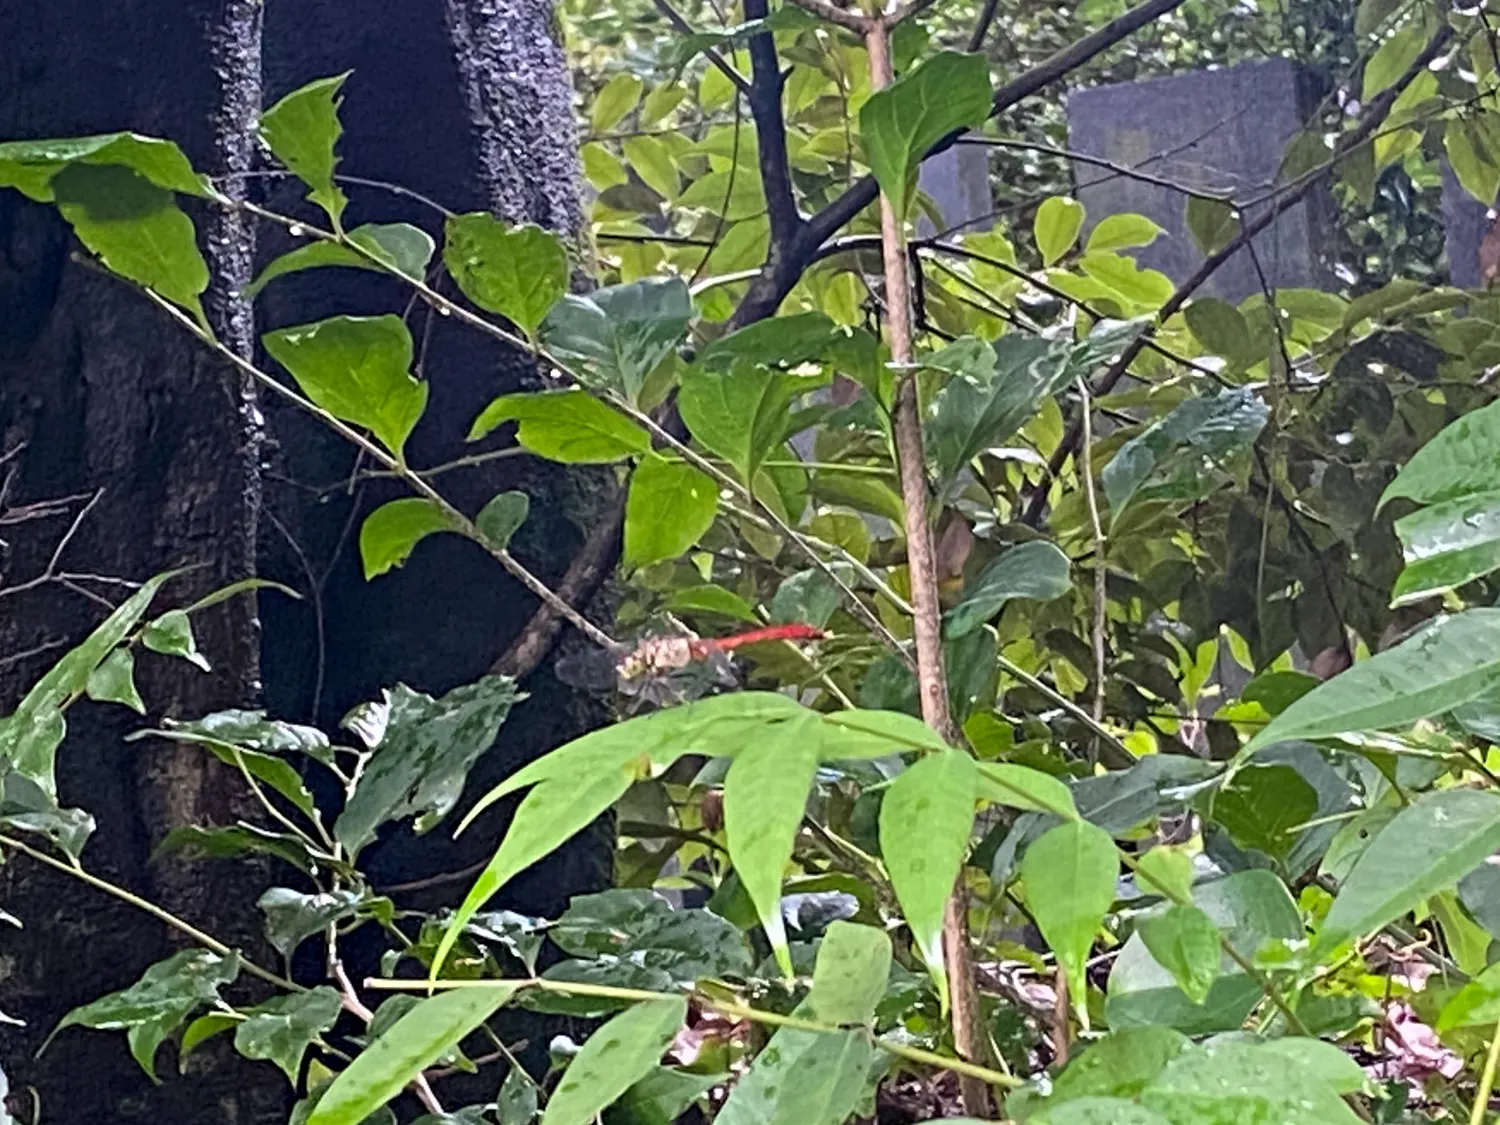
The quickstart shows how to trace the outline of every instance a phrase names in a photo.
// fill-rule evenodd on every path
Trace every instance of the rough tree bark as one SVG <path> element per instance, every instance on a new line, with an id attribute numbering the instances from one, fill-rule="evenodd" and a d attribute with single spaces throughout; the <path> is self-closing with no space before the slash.
<path id="1" fill-rule="evenodd" d="M 0 454 L 24 442 L 13 502 L 104 490 L 67 550 L 70 568 L 139 580 L 172 565 L 201 564 L 168 591 L 174 602 L 252 573 L 278 578 L 312 596 L 306 601 L 236 599 L 203 616 L 196 628 L 213 673 L 157 658 L 141 660 L 142 691 L 153 714 L 187 716 L 226 706 L 262 705 L 287 718 L 328 722 L 398 680 L 435 693 L 484 674 L 526 623 L 535 601 L 488 559 L 461 541 L 427 543 L 404 571 L 366 585 L 347 528 L 389 493 L 377 485 L 319 490 L 350 475 L 354 454 L 300 419 L 272 409 L 132 292 L 71 260 L 69 233 L 50 211 L 5 191 L 0 203 Z M 266 8 L 259 0 L 149 0 L 101 5 L 66 2 L 0 10 L 8 64 L 0 68 L 0 139 L 77 135 L 124 128 L 178 139 L 198 167 L 218 176 L 257 170 L 254 119 L 260 107 L 308 79 L 354 69 L 346 89 L 345 171 L 410 187 L 455 209 L 487 209 L 577 235 L 581 223 L 569 86 L 547 0 L 312 0 Z M 0 1010 L 27 1020 L 26 1029 L 0 1028 L 0 1058 L 19 1108 L 35 1088 L 47 1121 L 284 1122 L 285 1084 L 272 1067 L 205 1053 L 192 1080 L 150 1086 L 116 1034 L 68 1031 L 37 1060 L 39 1041 L 67 1008 L 128 983 L 174 943 L 154 922 L 21 860 L 0 869 L 0 903 L 27 923 L 0 946 Z M 148 864 L 151 846 L 174 826 L 243 816 L 238 779 L 193 753 L 120 741 L 134 723 L 120 708 L 78 707 L 59 757 L 62 801 L 89 809 L 101 826 L 84 857 L 87 864 L 246 948 L 259 941 L 253 901 L 268 872 L 236 865 Z M 218 285 L 209 303 L 218 333 L 249 354 L 260 331 L 337 312 L 400 311 L 406 296 L 379 278 L 323 274 L 276 283 L 252 313 L 234 294 L 286 237 L 263 229 L 260 248 L 240 218 L 196 213 Z M 458 451 L 469 419 L 493 395 L 536 384 L 532 365 L 442 320 L 413 317 L 433 404 L 410 450 L 416 464 L 433 463 Z M 531 492 L 533 517 L 512 546 L 538 573 L 555 581 L 579 546 L 591 489 L 567 474 L 512 459 L 447 477 L 452 496 L 472 512 L 502 487 Z M 0 600 L 0 714 L 60 651 L 3 662 L 43 643 L 81 637 L 102 609 L 59 585 Z M 599 719 L 594 707 L 539 671 L 525 685 L 532 693 L 474 776 L 473 790 Z M 460 868 L 493 846 L 502 811 L 458 849 L 442 830 L 420 840 L 395 832 L 374 851 L 374 878 L 395 883 Z M 597 833 L 515 888 L 512 906 L 548 912 L 607 876 L 608 851 Z M 0 584 L 39 570 L 68 523 L 64 518 L 22 527 L 0 559 Z M 440 220 L 399 195 L 350 187 L 353 221 L 415 220 L 440 236 Z M 297 193 L 279 180 L 241 175 L 227 187 L 295 210 Z M 427 907 L 463 894 L 455 881 L 402 903 Z"/>

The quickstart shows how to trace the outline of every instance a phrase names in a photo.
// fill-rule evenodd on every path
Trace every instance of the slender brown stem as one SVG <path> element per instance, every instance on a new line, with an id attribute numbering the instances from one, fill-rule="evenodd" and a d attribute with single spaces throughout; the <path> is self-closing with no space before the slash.
<path id="1" fill-rule="evenodd" d="M 1105 565 L 1105 538 L 1092 469 L 1092 405 L 1085 378 L 1079 378 L 1078 383 L 1083 436 L 1080 451 L 1080 467 L 1093 536 L 1094 562 L 1094 584 L 1092 638 L 1095 677 L 1093 707 L 1093 716 L 1096 722 L 1101 722 L 1104 714 L 1106 658 L 1107 575 Z"/>
<path id="2" fill-rule="evenodd" d="M 892 421 L 904 515 L 919 693 L 923 720 L 952 745 L 960 740 L 950 709 L 941 642 L 941 618 L 935 552 L 928 515 L 929 495 L 921 421 L 914 370 L 910 278 L 903 217 L 897 214 L 888 195 L 881 193 L 880 201 L 887 337 L 893 366 L 902 371 L 896 390 Z M 959 1056 L 976 1063 L 984 1058 L 985 1048 L 968 936 L 966 899 L 960 878 L 944 910 L 943 939 L 954 1042 Z M 872 19 L 865 36 L 873 89 L 888 86 L 893 78 L 887 23 Z M 987 1116 L 991 1105 L 987 1086 L 972 1076 L 959 1075 L 961 1098 L 965 1113 L 977 1117 Z"/>

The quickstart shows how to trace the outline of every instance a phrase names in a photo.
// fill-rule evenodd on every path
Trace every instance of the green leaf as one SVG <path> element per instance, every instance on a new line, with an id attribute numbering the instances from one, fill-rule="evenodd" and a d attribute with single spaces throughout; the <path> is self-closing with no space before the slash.
<path id="1" fill-rule="evenodd" d="M 1068 1064 L 1054 1082 L 1052 1094 L 1038 1107 L 1049 1111 L 1049 1120 L 1058 1120 L 1051 1110 L 1060 1104 L 1083 1098 L 1109 1097 L 1134 1098 L 1162 1072 L 1169 1062 L 1192 1045 L 1187 1037 L 1169 1028 L 1154 1026 L 1112 1031 Z"/>
<path id="2" fill-rule="evenodd" d="M 819 717 L 809 711 L 766 729 L 754 742 L 736 755 L 726 776 L 723 801 L 725 829 L 730 858 L 759 915 L 760 921 L 784 973 L 790 978 L 793 974 L 780 908 L 783 871 L 790 858 L 819 759 L 820 745 Z"/>
<path id="3" fill-rule="evenodd" d="M 671 462 L 653 452 L 643 458 L 631 477 L 625 512 L 623 563 L 628 568 L 636 569 L 664 559 L 676 558 L 693 546 L 712 525 L 718 510 L 718 491 L 713 479 L 685 462 Z"/>
<path id="4" fill-rule="evenodd" d="M 218 989 L 236 980 L 240 965 L 237 956 L 224 957 L 206 950 L 188 949 L 149 967 L 134 985 L 69 1011 L 59 1023 L 53 1034 L 71 1026 L 126 1031 L 132 1055 L 151 1079 L 155 1082 L 154 1057 L 158 1046 L 197 1009 L 219 1001 Z"/>
<path id="5" fill-rule="evenodd" d="M 530 1125 L 535 1119 L 538 1107 L 538 1087 L 531 1081 L 522 1067 L 512 1063 L 499 1090 L 496 1106 L 497 1125 Z"/>
<path id="6" fill-rule="evenodd" d="M 1380 507 L 1402 496 L 1421 504 L 1432 504 L 1490 492 L 1500 472 L 1500 400 L 1463 415 L 1444 428 L 1410 458 L 1381 496 Z"/>
<path id="7" fill-rule="evenodd" d="M 1142 215 L 1126 213 L 1107 216 L 1096 224 L 1087 241 L 1085 252 L 1101 252 L 1148 246 L 1165 231 L 1152 220 Z"/>
<path id="8" fill-rule="evenodd" d="M 949 747 L 936 732 L 914 716 L 890 711 L 858 709 L 827 713 L 823 717 L 821 761 L 851 760 L 858 758 L 874 758 L 911 750 L 946 751 Z"/>
<path id="9" fill-rule="evenodd" d="M 175 733 L 201 736 L 266 754 L 303 754 L 325 763 L 332 762 L 333 756 L 328 737 L 315 727 L 267 719 L 263 711 L 231 709 L 209 714 L 201 719 L 189 722 L 164 720 L 164 725 Z"/>
<path id="10" fill-rule="evenodd" d="M 242 292 L 243 297 L 254 299 L 272 280 L 292 273 L 323 267 L 349 267 L 384 273 L 393 270 L 411 279 L 422 280 L 435 248 L 433 240 L 425 231 L 406 223 L 365 224 L 347 233 L 347 237 L 358 249 L 321 239 L 287 252 L 270 262 Z"/>
<path id="11" fill-rule="evenodd" d="M 919 166 L 929 150 L 949 134 L 983 124 L 991 110 L 991 90 L 987 59 L 980 55 L 942 51 L 885 88 L 870 96 L 859 113 L 860 135 L 870 169 L 898 217 L 905 218 L 914 192 Z"/>
<path id="12" fill-rule="evenodd" d="M 410 375 L 414 344 L 402 318 L 389 314 L 375 317 L 336 316 L 319 322 L 273 331 L 262 338 L 268 353 L 288 370 L 311 401 L 343 421 L 371 430 L 379 441 L 399 459 L 403 457 L 404 445 L 427 405 L 428 385 Z"/>
<path id="13" fill-rule="evenodd" d="M 432 534 L 457 530 L 455 523 L 443 509 L 433 501 L 418 497 L 407 497 L 387 502 L 367 515 L 360 529 L 359 545 L 364 577 L 369 580 L 404 564 L 420 541 Z"/>
<path id="14" fill-rule="evenodd" d="M 1361 38 L 1371 35 L 1393 14 L 1404 6 L 1400 0 L 1360 0 L 1355 19 L 1355 34 Z"/>
<path id="15" fill-rule="evenodd" d="M 735 1086 L 715 1120 L 716 1125 L 842 1125 L 855 1111 L 870 1085 L 869 1075 L 877 1053 L 864 1030 L 828 1034 L 785 1028 L 778 1030 Z"/>
<path id="16" fill-rule="evenodd" d="M 643 83 L 641 78 L 633 74 L 627 72 L 617 74 L 606 83 L 595 99 L 590 114 L 591 129 L 597 133 L 609 130 L 634 108 L 641 98 Z"/>
<path id="17" fill-rule="evenodd" d="M 836 1026 L 869 1025 L 874 1021 L 877 1006 L 884 997 L 890 977 L 892 955 L 890 938 L 879 928 L 836 920 L 827 929 L 819 944 L 812 985 L 804 1006 L 811 1018 Z"/>
<path id="18" fill-rule="evenodd" d="M 725 1074 L 701 1074 L 665 1067 L 657 1067 L 633 1085 L 617 1102 L 618 1111 L 630 1125 L 674 1125 L 691 1106 L 715 1087 L 725 1084 L 729 1076 Z M 502 1111 L 501 1125 L 509 1125 Z"/>
<path id="19" fill-rule="evenodd" d="M 1073 821 L 1053 827 L 1030 845 L 1023 858 L 1020 871 L 1026 884 L 1028 908 L 1068 978 L 1070 993 L 1079 1012 L 1084 1011 L 1085 986 L 1084 965 L 1097 932 L 1114 899 L 1118 860 L 1112 840 L 1106 832 L 1087 822 Z"/>
<path id="20" fill-rule="evenodd" d="M 824 384 L 825 380 L 773 373 L 761 368 L 739 365 L 720 375 L 692 366 L 682 376 L 678 403 L 683 419 L 694 439 L 735 466 L 743 482 L 752 482 L 761 462 L 785 440 L 792 403 L 797 397 Z"/>
<path id="21" fill-rule="evenodd" d="M 370 758 L 334 826 L 335 837 L 352 855 L 371 840 L 380 824 L 415 815 L 417 832 L 431 830 L 454 806 L 461 795 L 467 773 L 480 756 L 491 747 L 513 704 L 521 698 L 511 677 L 491 675 L 455 689 L 438 699 L 400 685 L 386 691 L 380 708 L 383 729 Z"/>
<path id="22" fill-rule="evenodd" d="M 1119 1098 L 1090 1096 L 1070 1101 L 1030 1119 L 1036 1125 L 1177 1125 L 1158 1114 L 1139 1105 Z M 1197 1125 L 1199 1118 L 1184 1119 Z"/>
<path id="23" fill-rule="evenodd" d="M 1228 830 L 1237 846 L 1256 849 L 1275 859 L 1285 859 L 1297 842 L 1299 831 L 1319 813 L 1318 793 L 1291 765 L 1278 765 L 1253 766 L 1239 771 L 1212 796 L 1210 811 L 1212 818 Z"/>
<path id="24" fill-rule="evenodd" d="M 179 1042 L 177 1054 L 180 1073 L 184 1071 L 186 1059 L 195 1048 L 213 1036 L 234 1028 L 241 1022 L 236 1016 L 225 1013 L 211 1012 L 191 1021 L 184 1029 Z"/>
<path id="25" fill-rule="evenodd" d="M 355 916 L 364 898 L 363 893 L 352 890 L 338 890 L 322 893 L 306 893 L 283 887 L 267 888 L 256 903 L 265 917 L 265 931 L 270 944 L 285 958 L 290 958 L 302 941 L 325 930 L 329 925 Z"/>
<path id="26" fill-rule="evenodd" d="M 515 533 L 525 522 L 529 513 L 529 497 L 525 492 L 512 490 L 500 493 L 487 502 L 475 518 L 475 526 L 490 544 L 500 549 L 506 549 Z"/>
<path id="27" fill-rule="evenodd" d="M 814 311 L 767 319 L 722 336 L 708 344 L 698 356 L 698 366 L 710 370 L 734 369 L 746 366 L 788 367 L 823 358 L 835 341 L 843 337 L 836 325 L 823 313 Z"/>
<path id="28" fill-rule="evenodd" d="M 1171 899 L 1184 901 L 1191 900 L 1193 883 L 1193 859 L 1181 848 L 1164 845 L 1157 845 L 1150 848 L 1138 861 L 1137 883 L 1146 893 L 1159 894 Z"/>
<path id="29" fill-rule="evenodd" d="M 1190 398 L 1121 446 L 1099 476 L 1115 521 L 1133 500 L 1198 498 L 1225 480 L 1225 463 L 1248 448 L 1259 434 L 1269 417 L 1269 409 L 1250 387 Z"/>
<path id="30" fill-rule="evenodd" d="M 590 1036 L 568 1066 L 543 1115 L 542 1125 L 586 1125 L 638 1080 L 653 1071 L 687 1017 L 687 999 L 673 998 L 645 1001 L 612 1018 Z"/>
<path id="31" fill-rule="evenodd" d="M 313 81 L 286 95 L 262 115 L 259 128 L 260 137 L 278 160 L 309 187 L 308 198 L 326 212 L 337 228 L 347 200 L 333 180 L 338 161 L 334 149 L 343 131 L 338 116 L 341 89 L 349 72 Z"/>
<path id="32" fill-rule="evenodd" d="M 1164 914 L 1144 918 L 1139 927 L 1142 938 L 1153 959 L 1170 973 L 1184 993 L 1196 1004 L 1204 1003 L 1218 975 L 1220 956 L 1219 930 L 1212 920 L 1197 907 L 1173 904 Z"/>
<path id="33" fill-rule="evenodd" d="M 1481 608 L 1443 618 L 1394 647 L 1360 662 L 1299 698 L 1247 743 L 1238 759 L 1242 761 L 1269 744 L 1296 739 L 1320 739 L 1341 734 L 1397 728 L 1447 712 L 1482 695 L 1500 676 L 1500 609 Z"/>
<path id="34" fill-rule="evenodd" d="M 819 628 L 825 627 L 841 603 L 842 595 L 837 585 L 822 570 L 808 570 L 794 573 L 780 583 L 771 601 L 770 616 L 773 623 L 804 623 Z"/>
<path id="35" fill-rule="evenodd" d="M 87 691 L 90 676 L 126 638 L 145 615 L 160 588 L 173 574 L 154 576 L 104 620 L 84 641 L 64 655 L 34 684 L 10 715 L 0 719 L 0 761 L 39 787 L 54 802 L 57 793 L 54 773 L 55 753 L 66 732 L 62 711 L 70 699 Z"/>
<path id="36" fill-rule="evenodd" d="M 89 673 L 86 683 L 86 695 L 92 700 L 99 702 L 112 702 L 125 705 L 140 714 L 144 714 L 146 709 L 134 682 L 134 658 L 129 648 L 121 647 L 111 651 L 98 666 Z"/>
<path id="37" fill-rule="evenodd" d="M 336 989 L 325 985 L 306 991 L 279 996 L 248 1010 L 247 1019 L 238 1025 L 234 1038 L 235 1049 L 246 1058 L 270 1060 L 282 1069 L 292 1083 L 298 1082 L 302 1059 L 308 1046 L 335 1024 L 342 1009 L 342 998 Z"/>
<path id="38" fill-rule="evenodd" d="M 1159 271 L 1140 268 L 1132 258 L 1113 253 L 1090 252 L 1082 257 L 1079 264 L 1088 278 L 1103 286 L 1132 312 L 1154 311 L 1162 307 L 1172 295 L 1174 287 L 1170 279 Z"/>
<path id="39" fill-rule="evenodd" d="M 469 435 L 471 441 L 480 439 L 506 421 L 518 421 L 517 442 L 538 456 L 565 463 L 608 463 L 651 452 L 650 436 L 634 423 L 581 389 L 508 394 L 494 399 L 474 422 Z"/>
<path id="40" fill-rule="evenodd" d="M 1493 1024 L 1500 1019 L 1500 963 L 1489 966 L 1463 986 L 1443 1007 L 1435 1025 L 1436 1031 L 1443 1032 L 1454 1028 Z"/>
<path id="41" fill-rule="evenodd" d="M 1500 847 L 1500 795 L 1468 789 L 1452 789 L 1424 794 L 1398 812 L 1365 849 L 1344 882 L 1318 934 L 1317 948 L 1327 952 L 1347 940 L 1373 932 L 1414 908 L 1439 891 L 1449 889 Z"/>
<path id="42" fill-rule="evenodd" d="M 127 741 L 134 741 L 140 738 L 153 737 L 199 745 L 227 764 L 242 769 L 258 782 L 268 786 L 289 801 L 310 819 L 317 819 L 317 812 L 313 798 L 296 769 L 283 760 L 185 729 L 170 728 L 137 732 L 127 737 Z"/>
<path id="43" fill-rule="evenodd" d="M 151 651 L 184 659 L 204 671 L 210 671 L 210 665 L 197 649 L 188 614 L 181 610 L 172 610 L 149 622 L 142 631 L 141 638 L 144 647 Z"/>
<path id="44" fill-rule="evenodd" d="M 1033 225 L 1035 241 L 1044 264 L 1050 266 L 1057 262 L 1074 246 L 1083 227 L 1086 215 L 1084 205 L 1068 197 L 1052 197 L 1043 201 L 1037 210 Z M 1091 238 L 1090 251 L 1112 249 L 1105 246 L 1094 246 Z"/>
<path id="45" fill-rule="evenodd" d="M 1453 171 L 1462 186 L 1471 196 L 1489 206 L 1493 205 L 1500 186 L 1500 167 L 1489 155 L 1492 149 L 1489 139 L 1476 124 L 1461 118 L 1450 121 L 1443 131 L 1444 148 Z"/>
<path id="46" fill-rule="evenodd" d="M 679 193 L 681 185 L 679 173 L 671 151 L 661 138 L 647 135 L 627 137 L 622 143 L 623 154 L 642 181 L 665 200 L 674 200 Z"/>
<path id="47" fill-rule="evenodd" d="M 1008 602 L 1016 598 L 1049 601 L 1065 594 L 1071 587 L 1068 557 L 1052 543 L 1044 540 L 1036 540 L 1011 547 L 988 564 L 972 584 L 966 586 L 962 598 L 946 615 L 944 634 L 951 639 L 966 636 L 997 616 Z"/>
<path id="48" fill-rule="evenodd" d="M 126 166 L 72 163 L 54 176 L 50 185 L 60 214 L 66 219 L 81 242 L 113 272 L 146 287 L 189 312 L 206 331 L 207 325 L 199 297 L 208 286 L 209 272 L 198 246 L 192 220 L 178 207 L 171 193 Z"/>
<path id="49" fill-rule="evenodd" d="M 649 890 L 617 889 L 573 898 L 567 911 L 546 934 L 560 948 L 578 958 L 597 958 L 601 964 L 626 964 L 664 975 L 671 983 L 691 987 L 703 979 L 748 975 L 753 969 L 746 938 L 731 922 L 706 910 L 675 910 Z M 487 918 L 482 915 L 471 932 Z"/>
<path id="50" fill-rule="evenodd" d="M 1186 202 L 1186 224 L 1190 233 L 1204 255 L 1213 256 L 1232 242 L 1241 234 L 1241 222 L 1235 209 L 1229 201 L 1192 196 Z"/>
<path id="51" fill-rule="evenodd" d="M 1195 338 L 1208 351 L 1240 366 L 1248 366 L 1264 358 L 1264 349 L 1258 349 L 1247 322 L 1239 310 L 1225 302 L 1214 298 L 1201 297 L 1193 300 L 1184 311 L 1184 317 Z"/>
<path id="52" fill-rule="evenodd" d="M 1056 815 L 1066 819 L 1080 819 L 1072 794 L 1064 783 L 1055 777 L 1031 768 L 1007 763 L 981 762 L 978 766 L 978 796 L 1008 807 Z"/>
<path id="53" fill-rule="evenodd" d="M 697 613 L 710 613 L 757 625 L 761 623 L 752 606 L 740 596 L 718 585 L 708 584 L 674 590 L 663 603 L 663 608 L 669 611 L 688 614 Z"/>
<path id="54" fill-rule="evenodd" d="M 552 308 L 541 328 L 541 337 L 548 351 L 562 362 L 575 365 L 574 374 L 593 387 L 615 391 L 634 404 L 648 376 L 682 340 L 693 314 L 691 298 L 685 281 L 675 278 L 650 278 L 597 290 L 587 296 L 566 294 Z"/>
<path id="55" fill-rule="evenodd" d="M 0 825 L 19 831 L 41 835 L 51 841 L 62 851 L 76 861 L 96 826 L 92 817 L 83 810 L 59 807 L 55 798 L 46 792 L 34 781 L 16 772 L 3 774 L 3 795 L 0 799 Z"/>
<path id="56" fill-rule="evenodd" d="M 1250 1122 L 1275 1122 L 1279 1125 L 1355 1125 L 1360 1119 L 1327 1080 L 1325 1057 L 1312 1051 L 1300 1053 L 1249 1041 L 1226 1038 L 1187 1048 L 1168 1063 L 1160 1075 L 1140 1095 L 1141 1104 L 1172 1122 L 1196 1125 L 1238 1125 Z"/>
<path id="57" fill-rule="evenodd" d="M 1405 565 L 1392 589 L 1392 606 L 1401 606 L 1450 591 L 1500 568 L 1500 492 L 1486 492 L 1432 505 L 1395 521 L 1395 530 L 1402 543 Z"/>
<path id="58" fill-rule="evenodd" d="M 533 224 L 512 227 L 484 211 L 448 217 L 445 227 L 444 263 L 460 288 L 477 306 L 507 318 L 533 340 L 550 310 L 567 291 L 570 269 L 565 248 L 558 236 Z"/>
<path id="59" fill-rule="evenodd" d="M 1367 103 L 1392 86 L 1410 67 L 1427 43 L 1429 36 L 1426 20 L 1419 16 L 1406 20 L 1403 26 L 1382 40 L 1379 46 L 1365 63 L 1361 96 Z M 1494 203 L 1493 193 L 1488 202 Z"/>
<path id="60" fill-rule="evenodd" d="M 335 1080 L 319 1100 L 305 1125 L 356 1125 L 399 1094 L 414 1077 L 449 1052 L 511 998 L 516 986 L 510 984 L 497 984 L 492 987 L 456 989 L 423 999 L 371 1044 Z"/>
<path id="61" fill-rule="evenodd" d="M 152 854 L 153 861 L 159 857 L 181 851 L 196 857 L 218 859 L 241 858 L 250 854 L 263 854 L 275 856 L 290 864 L 303 874 L 314 875 L 317 868 L 304 842 L 288 833 L 270 832 L 247 823 L 240 823 L 233 826 L 208 828 L 192 825 L 181 826 L 170 831 L 156 847 Z"/>
<path id="62" fill-rule="evenodd" d="M 37 202 L 52 202 L 55 198 L 51 183 L 57 173 L 74 164 L 120 166 L 129 169 L 160 189 L 212 199 L 214 193 L 207 179 L 196 172 L 178 145 L 169 141 L 126 132 L 118 132 L 78 138 L 0 142 L 0 187 L 13 187 Z"/>
<path id="63" fill-rule="evenodd" d="M 1153 959 L 1139 934 L 1133 935 L 1122 948 L 1109 976 L 1106 1014 L 1109 1025 L 1114 1028 L 1161 1024 L 1191 1035 L 1239 1029 L 1249 1014 L 1264 998 L 1259 983 L 1224 953 L 1219 964 L 1219 975 L 1203 1004 L 1195 1004 L 1181 991 L 1170 973 Z M 1294 941 L 1305 938 L 1302 916 L 1282 881 L 1269 870 L 1250 870 L 1193 887 L 1193 903 L 1209 917 L 1244 958 L 1251 959 L 1269 940 Z"/>
<path id="64" fill-rule="evenodd" d="M 939 994 L 946 1004 L 947 985 L 942 938 L 943 915 L 966 854 L 973 823 L 977 784 L 973 759 L 961 751 L 951 750 L 925 756 L 898 776 L 886 792 L 880 808 L 879 836 L 886 869 L 916 946 L 927 967 Z"/>

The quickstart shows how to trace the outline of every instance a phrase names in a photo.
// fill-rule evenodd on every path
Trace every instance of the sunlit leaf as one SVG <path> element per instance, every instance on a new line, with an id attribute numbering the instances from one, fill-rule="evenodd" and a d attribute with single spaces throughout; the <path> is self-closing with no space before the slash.
<path id="1" fill-rule="evenodd" d="M 564 245 L 556 235 L 532 224 L 513 227 L 483 211 L 448 217 L 445 228 L 444 262 L 460 289 L 479 307 L 508 318 L 531 339 L 568 287 L 569 265 Z"/>
<path id="2" fill-rule="evenodd" d="M 581 389 L 507 394 L 494 399 L 474 421 L 468 440 L 479 440 L 507 421 L 518 421 L 517 442 L 530 451 L 548 459 L 566 463 L 608 463 L 651 451 L 649 435 L 633 422 Z"/>
<path id="3" fill-rule="evenodd" d="M 378 272 L 394 271 L 413 279 L 422 279 L 435 248 L 433 240 L 424 230 L 405 223 L 363 225 L 348 232 L 347 237 L 358 249 L 325 240 L 314 241 L 273 259 L 242 292 L 243 297 L 254 298 L 272 280 L 293 273 L 321 267 L 346 267 Z"/>
<path id="4" fill-rule="evenodd" d="M 1044 264 L 1050 266 L 1063 257 L 1075 245 L 1085 220 L 1085 207 L 1080 203 L 1068 197 L 1052 197 L 1043 201 L 1037 210 L 1033 224 L 1034 236 Z M 1091 239 L 1090 251 L 1103 251 L 1111 248 L 1106 246 L 1094 246 Z"/>
<path id="5" fill-rule="evenodd" d="M 347 73 L 313 81 L 289 93 L 262 114 L 259 127 L 260 137 L 278 160 L 310 188 L 308 198 L 326 212 L 334 224 L 338 224 L 347 200 L 333 180 L 338 161 L 335 150 L 343 129 L 338 117 L 341 87 L 348 77 Z"/>
<path id="6" fill-rule="evenodd" d="M 684 462 L 671 462 L 653 453 L 644 457 L 632 475 L 626 502 L 623 561 L 627 567 L 639 568 L 661 560 L 678 557 L 695 544 L 712 525 L 718 510 L 718 490 L 714 481 L 698 469 Z"/>
<path id="7" fill-rule="evenodd" d="M 1026 883 L 1028 908 L 1067 976 L 1070 993 L 1081 1012 L 1085 995 L 1084 965 L 1097 932 L 1114 899 L 1119 863 L 1113 842 L 1106 832 L 1087 822 L 1072 821 L 1054 827 L 1031 844 L 1022 860 L 1021 874 Z"/>

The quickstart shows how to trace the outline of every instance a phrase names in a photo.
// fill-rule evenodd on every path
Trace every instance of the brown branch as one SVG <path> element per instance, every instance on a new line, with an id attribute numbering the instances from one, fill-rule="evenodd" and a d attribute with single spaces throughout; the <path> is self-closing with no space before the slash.
<path id="1" fill-rule="evenodd" d="M 863 36 L 869 26 L 869 19 L 861 14 L 839 7 L 830 0 L 790 0 L 793 4 L 821 18 Z M 750 18 L 747 4 L 747 17 Z"/>
<path id="2" fill-rule="evenodd" d="M 751 285 L 731 319 L 731 327 L 741 327 L 772 315 L 821 247 L 830 238 L 876 199 L 879 191 L 873 176 L 865 176 L 803 224 L 787 252 L 769 255 L 760 275 Z M 990 116 L 996 115 L 1075 70 L 1156 19 L 1180 6 L 1186 0 L 1148 0 L 1002 86 L 993 97 Z M 924 159 L 946 150 L 964 134 L 961 130 L 943 139 L 925 154 Z M 862 31 L 861 18 L 835 8 L 844 18 L 841 25 Z M 798 0 L 800 5 L 832 19 L 822 9 L 827 0 Z"/>
<path id="3" fill-rule="evenodd" d="M 559 598 L 570 605 L 585 606 L 613 568 L 619 556 L 625 508 L 623 490 L 611 499 L 602 518 L 592 529 L 555 590 Z M 490 669 L 491 673 L 508 675 L 520 680 L 537 668 L 551 649 L 564 624 L 563 619 L 550 604 L 542 603 L 521 632 Z"/>
<path id="4" fill-rule="evenodd" d="M 1389 113 L 1392 105 L 1409 84 L 1422 73 L 1453 37 L 1452 29 L 1444 25 L 1400 78 L 1369 105 L 1359 124 L 1339 141 L 1331 159 L 1298 179 L 1269 201 L 1267 209 L 1253 219 L 1243 219 L 1240 234 L 1217 252 L 1209 256 L 1189 278 L 1178 287 L 1157 314 L 1157 322 L 1135 337 L 1099 379 L 1091 393 L 1097 398 L 1109 393 L 1147 346 L 1158 327 L 1183 308 L 1189 299 L 1230 259 L 1285 212 L 1302 200 L 1338 162 L 1372 138 Z M 1081 417 L 1075 416 L 1047 464 L 1047 469 L 1032 494 L 1022 518 L 1028 526 L 1037 527 L 1045 510 L 1050 486 L 1079 445 L 1083 430 Z"/>

